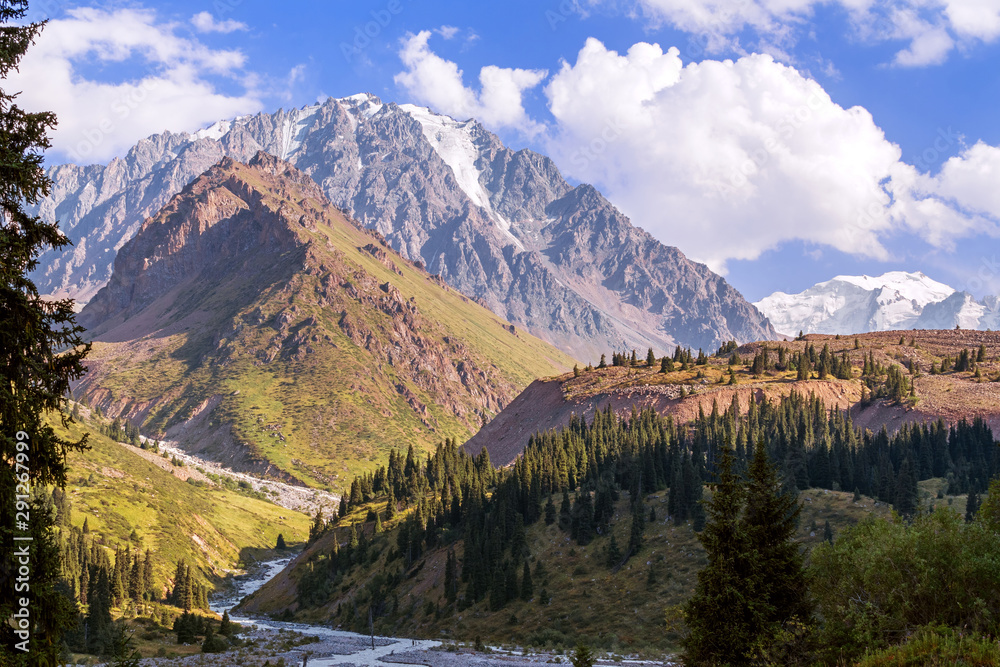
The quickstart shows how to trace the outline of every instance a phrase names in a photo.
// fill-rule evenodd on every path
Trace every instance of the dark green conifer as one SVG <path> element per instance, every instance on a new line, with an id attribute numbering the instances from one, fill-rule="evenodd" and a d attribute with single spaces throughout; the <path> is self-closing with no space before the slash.
<path id="1" fill-rule="evenodd" d="M 525 601 L 530 601 L 534 594 L 533 585 L 530 569 L 526 559 L 523 564 L 522 579 L 520 589 L 520 598 Z"/>

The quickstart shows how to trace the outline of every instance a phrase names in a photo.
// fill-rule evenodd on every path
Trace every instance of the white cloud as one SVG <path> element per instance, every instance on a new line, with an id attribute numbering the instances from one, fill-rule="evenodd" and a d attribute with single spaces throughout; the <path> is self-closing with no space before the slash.
<path id="1" fill-rule="evenodd" d="M 599 184 L 614 203 L 652 234 L 722 271 L 727 259 L 750 259 L 786 240 L 801 239 L 875 257 L 888 256 L 878 236 L 890 223 L 883 218 L 856 225 L 857 218 L 868 209 L 883 211 L 890 197 L 880 186 L 900 157 L 899 149 L 888 142 L 864 108 L 844 109 L 833 103 L 820 85 L 765 55 L 751 55 L 736 61 L 707 61 L 683 65 L 675 48 L 663 53 L 658 45 L 636 44 L 623 56 L 592 39 L 582 48 L 575 64 L 565 63 L 545 89 L 560 132 L 551 139 L 550 151 L 573 177 Z"/>
<path id="2" fill-rule="evenodd" d="M 558 131 L 548 137 L 548 150 L 562 168 L 575 178 L 597 184 L 620 209 L 655 236 L 722 271 L 730 259 L 755 259 L 764 251 L 794 239 L 827 246 L 859 256 L 889 259 L 884 239 L 895 234 L 915 234 L 930 243 L 947 247 L 958 238 L 982 233 L 997 234 L 1000 217 L 1000 148 L 979 144 L 951 159 L 932 177 L 901 161 L 900 149 L 886 139 L 868 111 L 860 107 L 845 109 L 834 103 L 818 83 L 762 54 L 735 60 L 682 64 L 678 51 L 640 42 L 622 56 L 591 38 L 572 65 L 566 62 L 545 88 Z M 961 140 L 944 134 L 931 150 L 938 151 Z"/>
<path id="3" fill-rule="evenodd" d="M 432 32 L 423 31 L 405 38 L 399 55 L 406 69 L 395 76 L 395 82 L 405 90 L 411 101 L 427 105 L 435 110 L 460 119 L 474 117 L 491 127 L 512 127 L 530 136 L 541 132 L 541 127 L 528 118 L 523 106 L 523 92 L 537 86 L 547 75 L 547 71 L 503 68 L 492 66 L 483 67 L 479 74 L 480 89 L 478 93 L 464 84 L 463 73 L 454 62 L 445 60 L 431 51 L 427 44 Z"/>
<path id="4" fill-rule="evenodd" d="M 434 31 L 441 36 L 446 40 L 449 40 L 453 38 L 458 34 L 459 30 L 456 26 L 444 25 Z"/>
<path id="5" fill-rule="evenodd" d="M 50 21 L 33 47 L 27 51 L 18 72 L 10 74 L 6 88 L 23 91 L 17 102 L 24 108 L 56 111 L 59 123 L 52 136 L 53 151 L 71 161 L 86 163 L 104 161 L 124 153 L 140 138 L 168 129 L 176 131 L 193 130 L 219 119 L 260 110 L 262 106 L 255 91 L 247 90 L 242 68 L 246 59 L 240 51 L 211 49 L 200 42 L 175 35 L 176 24 L 158 23 L 154 12 L 128 9 L 107 11 L 91 8 L 69 9 L 67 18 Z M 123 63 L 134 69 L 130 79 L 123 82 L 110 82 L 86 78 L 77 67 L 82 63 Z M 221 91 L 208 77 L 228 79 L 244 92 L 232 94 Z"/>
<path id="6" fill-rule="evenodd" d="M 192 16 L 191 22 L 197 31 L 204 33 L 230 33 L 236 31 L 244 31 L 248 30 L 248 26 L 244 23 L 231 19 L 221 21 L 217 21 L 213 15 L 207 11 L 203 11 Z"/>
<path id="7" fill-rule="evenodd" d="M 895 55 L 894 64 L 902 66 L 922 66 L 942 63 L 956 44 L 993 41 L 1000 37 L 1000 0 L 635 0 L 635 4 L 655 23 L 666 23 L 693 34 L 684 54 L 698 58 L 703 54 L 719 52 L 744 30 L 751 29 L 761 38 L 755 49 L 774 51 L 775 47 L 789 46 L 806 33 L 816 8 L 822 5 L 838 5 L 852 21 L 856 36 L 877 41 L 899 41 L 909 43 Z M 609 4 L 613 0 L 590 0 L 591 4 Z"/>
<path id="8" fill-rule="evenodd" d="M 565 61 L 543 89 L 553 121 L 539 139 L 566 175 L 595 185 L 634 222 L 662 241 L 723 272 L 729 259 L 754 260 L 767 250 L 795 240 L 868 258 L 891 260 L 886 240 L 910 234 L 942 248 L 952 247 L 957 239 L 983 234 L 1000 236 L 1000 148 L 980 143 L 947 160 L 935 176 L 902 161 L 900 148 L 887 140 L 867 109 L 839 107 L 816 81 L 764 54 L 752 54 L 736 60 L 683 63 L 678 49 L 639 42 L 621 55 L 591 37 L 571 64 Z M 478 95 L 464 85 L 459 67 L 429 51 L 426 32 L 409 39 L 400 55 L 408 67 L 396 80 L 420 101 L 457 118 L 477 117 L 488 127 L 544 127 L 526 116 L 520 100 L 524 89 L 538 84 L 540 71 L 518 81 L 513 71 L 484 66 L 480 76 L 482 90 Z M 943 152 L 962 148 L 962 137 L 949 130 L 942 130 L 919 158 L 934 163 Z"/>

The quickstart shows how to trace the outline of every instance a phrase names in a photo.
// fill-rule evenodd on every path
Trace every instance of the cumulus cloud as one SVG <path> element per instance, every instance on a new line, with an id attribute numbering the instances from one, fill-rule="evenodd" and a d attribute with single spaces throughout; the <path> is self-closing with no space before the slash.
<path id="1" fill-rule="evenodd" d="M 952 247 L 956 239 L 982 234 L 1000 235 L 1000 190 L 994 186 L 1000 176 L 1000 148 L 980 143 L 959 153 L 933 175 L 901 160 L 901 148 L 887 140 L 869 112 L 861 107 L 844 108 L 834 102 L 820 84 L 768 55 L 754 54 L 735 60 L 683 63 L 678 49 L 638 42 L 622 55 L 591 37 L 572 63 L 564 62 L 543 88 L 553 120 L 538 139 L 568 177 L 597 185 L 613 203 L 654 236 L 723 273 L 730 259 L 756 260 L 763 252 L 795 240 L 875 259 L 892 259 L 885 240 L 899 234 L 913 235 L 942 248 Z M 401 55 L 409 68 L 396 79 L 421 101 L 456 118 L 477 117 L 489 127 L 544 127 L 526 116 L 520 100 L 524 89 L 536 85 L 543 75 L 538 71 L 518 83 L 510 70 L 482 68 L 480 94 L 465 86 L 458 66 L 429 51 L 425 32 L 409 40 Z M 944 129 L 927 150 L 935 157 L 962 144 L 962 137 Z"/>
<path id="2" fill-rule="evenodd" d="M 760 35 L 759 51 L 766 45 L 771 49 L 792 43 L 807 32 L 815 10 L 819 5 L 839 5 L 854 26 L 856 36 L 877 41 L 900 41 L 909 43 L 896 54 L 893 63 L 900 66 L 924 66 L 942 63 L 957 43 L 993 42 L 1000 37 L 1000 0 L 833 0 L 678 0 L 634 0 L 646 17 L 657 23 L 667 23 L 693 35 L 686 52 L 698 58 L 702 52 L 718 52 L 742 31 L 749 29 Z M 608 4 L 612 0 L 590 0 L 592 4 Z"/>
<path id="3" fill-rule="evenodd" d="M 413 102 L 427 105 L 437 111 L 462 119 L 473 117 L 494 128 L 514 128 L 530 137 L 542 130 L 541 126 L 529 119 L 523 105 L 524 92 L 537 86 L 547 75 L 547 71 L 517 69 L 488 66 L 482 68 L 479 75 L 480 89 L 478 93 L 464 84 L 463 73 L 454 62 L 443 59 L 429 48 L 430 31 L 423 31 L 405 38 L 399 55 L 406 69 L 395 76 L 395 82 L 404 89 Z"/>
<path id="4" fill-rule="evenodd" d="M 50 21 L 33 47 L 27 51 L 18 72 L 10 74 L 6 88 L 23 91 L 17 101 L 22 108 L 56 111 L 59 123 L 52 137 L 54 152 L 75 162 L 92 163 L 123 154 L 137 139 L 165 130 L 193 130 L 222 118 L 261 110 L 262 104 L 255 93 L 242 84 L 244 57 L 240 51 L 212 49 L 197 41 L 176 35 L 177 26 L 158 22 L 154 12 L 130 9 L 107 11 L 91 8 L 69 9 L 67 18 Z M 80 63 L 125 63 L 138 69 L 132 79 L 124 82 L 108 82 L 86 77 L 79 69 Z M 233 83 L 244 92 L 233 94 L 220 91 L 214 81 L 220 77 Z"/>
<path id="5" fill-rule="evenodd" d="M 947 246 L 959 237 L 982 233 L 997 234 L 1000 199 L 994 184 L 1000 172 L 1000 150 L 980 143 L 949 160 L 935 177 L 901 161 L 900 148 L 888 141 L 865 108 L 842 108 L 814 81 L 760 53 L 733 60 L 682 64 L 678 51 L 640 42 L 623 55 L 590 38 L 573 64 L 565 63 L 544 88 L 556 123 L 547 148 L 564 170 L 577 179 L 596 183 L 633 220 L 662 240 L 721 271 L 730 259 L 752 259 L 786 241 L 800 240 L 871 258 L 889 259 L 884 238 L 897 233 L 914 233 L 932 244 Z M 949 146 L 960 139 L 950 136 L 941 138 Z"/>
<path id="6" fill-rule="evenodd" d="M 207 11 L 203 11 L 192 16 L 191 22 L 197 31 L 204 33 L 209 33 L 213 32 L 222 33 L 230 33 L 236 31 L 243 31 L 248 30 L 248 26 L 244 23 L 231 19 L 221 21 L 217 21 L 213 15 Z"/>
<path id="7" fill-rule="evenodd" d="M 891 197 L 880 184 L 890 175 L 901 156 L 863 108 L 844 109 L 832 102 L 820 85 L 765 55 L 751 55 L 734 62 L 707 61 L 683 65 L 676 48 L 663 52 L 658 45 L 639 43 L 622 56 L 591 38 L 580 52 L 575 64 L 565 63 L 545 89 L 559 131 L 550 141 L 550 150 L 572 177 L 601 184 L 609 198 L 652 234 L 722 271 L 727 259 L 753 259 L 786 240 L 802 239 L 882 259 L 888 255 L 878 236 L 892 223 L 879 215 L 859 225 L 856 220 L 868 210 L 883 211 Z"/>

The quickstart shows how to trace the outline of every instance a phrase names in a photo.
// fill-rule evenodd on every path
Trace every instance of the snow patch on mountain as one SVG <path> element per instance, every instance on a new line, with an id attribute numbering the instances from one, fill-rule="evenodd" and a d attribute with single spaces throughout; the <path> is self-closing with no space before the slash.
<path id="1" fill-rule="evenodd" d="M 228 133 L 233 122 L 229 120 L 222 120 L 214 123 L 206 128 L 197 131 L 192 135 L 195 140 L 206 138 L 216 140 L 221 139 L 224 135 Z"/>
<path id="2" fill-rule="evenodd" d="M 978 302 L 968 293 L 960 292 L 919 272 L 912 273 L 896 271 L 877 276 L 839 276 L 811 287 L 798 294 L 777 292 L 753 304 L 768 317 L 775 329 L 787 335 L 802 331 L 806 333 L 843 334 L 917 328 L 937 329 L 954 328 L 983 329 L 995 326 L 998 316 L 995 299 Z"/>
<path id="3" fill-rule="evenodd" d="M 460 188 L 472 201 L 475 205 L 486 210 L 497 225 L 520 249 L 524 249 L 521 243 L 510 231 L 511 223 L 494 210 L 490 202 L 489 195 L 481 182 L 482 171 L 475 165 L 479 155 L 479 151 L 473 142 L 470 130 L 475 124 L 475 120 L 457 121 L 450 117 L 434 113 L 429 108 L 408 104 L 404 104 L 399 107 L 418 121 L 421 125 L 424 136 L 444 162 L 450 167 Z"/>
<path id="4" fill-rule="evenodd" d="M 320 109 L 321 105 L 317 104 L 310 106 L 306 106 L 301 109 L 294 109 L 290 111 L 284 123 L 283 130 L 283 145 L 280 158 L 286 160 L 300 147 L 310 125 L 310 122 Z"/>

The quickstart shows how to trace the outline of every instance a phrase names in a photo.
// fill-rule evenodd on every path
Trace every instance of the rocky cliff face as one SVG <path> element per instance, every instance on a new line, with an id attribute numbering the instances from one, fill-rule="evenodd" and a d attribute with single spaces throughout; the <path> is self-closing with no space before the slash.
<path id="1" fill-rule="evenodd" d="M 722 278 L 637 229 L 591 186 L 570 187 L 549 158 L 526 150 L 512 151 L 475 121 L 459 121 L 410 105 L 385 104 L 371 95 L 358 95 L 308 107 L 221 122 L 194 135 L 165 133 L 139 142 L 125 158 L 103 167 L 66 165 L 53 168 L 54 192 L 38 209 L 45 218 L 58 218 L 76 246 L 64 255 L 45 257 L 36 279 L 42 291 L 89 299 L 110 276 L 114 254 L 142 224 L 197 175 L 226 155 L 243 162 L 260 150 L 288 161 L 315 180 L 328 198 L 368 228 L 379 231 L 402 256 L 420 262 L 460 291 L 485 303 L 492 311 L 584 360 L 613 349 L 651 346 L 662 352 L 677 344 L 709 348 L 731 338 L 741 342 L 776 336 L 768 321 Z"/>
<path id="2" fill-rule="evenodd" d="M 176 440 L 185 448 L 235 467 L 331 487 L 345 467 L 354 473 L 387 455 L 389 447 L 433 448 L 444 436 L 465 439 L 537 376 L 567 369 L 573 361 L 542 341 L 510 330 L 510 325 L 394 252 L 380 235 L 350 223 L 305 173 L 262 151 L 247 166 L 225 157 L 169 201 L 118 253 L 111 279 L 78 315 L 81 323 L 90 328 L 95 340 L 89 372 L 73 390 L 110 416 L 130 419 L 151 436 Z"/>

